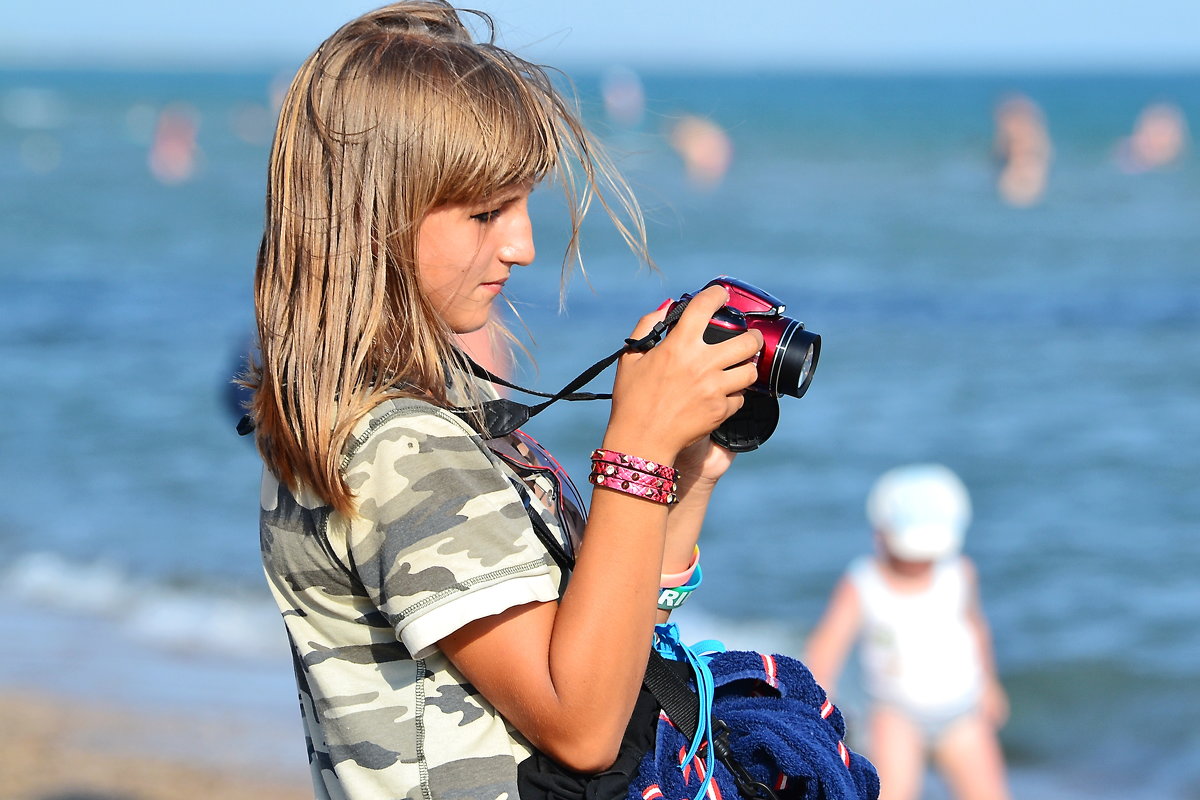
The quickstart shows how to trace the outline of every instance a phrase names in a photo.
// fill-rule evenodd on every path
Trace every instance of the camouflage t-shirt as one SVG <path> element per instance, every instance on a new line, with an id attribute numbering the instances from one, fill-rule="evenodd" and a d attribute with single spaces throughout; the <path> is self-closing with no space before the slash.
<path id="1" fill-rule="evenodd" d="M 264 472 L 260 534 L 265 572 L 284 619 L 293 654 L 316 797 L 368 800 L 379 798 L 517 798 L 517 765 L 529 755 L 529 743 L 474 689 L 437 648 L 438 641 L 464 624 L 522 604 L 558 599 L 562 575 L 531 527 L 524 503 L 533 502 L 556 535 L 563 536 L 554 518 L 531 492 L 519 492 L 520 481 L 458 417 L 421 401 L 402 399 L 380 403 L 356 429 L 345 450 L 344 476 L 358 499 L 360 517 L 352 521 L 302 492 L 297 496 Z"/>

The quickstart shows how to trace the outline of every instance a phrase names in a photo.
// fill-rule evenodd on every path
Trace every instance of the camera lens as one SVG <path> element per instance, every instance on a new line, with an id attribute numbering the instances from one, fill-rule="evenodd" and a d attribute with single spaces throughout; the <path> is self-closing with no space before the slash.
<path id="1" fill-rule="evenodd" d="M 803 324 L 798 321 L 789 319 L 787 326 L 781 334 L 774 353 L 768 390 L 774 395 L 787 394 L 798 398 L 803 396 L 807 390 L 818 362 L 820 353 L 821 338 L 818 334 L 805 330 Z"/>

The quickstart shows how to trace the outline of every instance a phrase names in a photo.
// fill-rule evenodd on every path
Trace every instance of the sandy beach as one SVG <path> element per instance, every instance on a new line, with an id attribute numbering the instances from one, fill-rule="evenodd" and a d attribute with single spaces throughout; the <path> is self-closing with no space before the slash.
<path id="1" fill-rule="evenodd" d="M 178 714 L 121 710 L 114 707 L 57 697 L 46 693 L 18 692 L 8 689 L 0 692 L 0 798 L 7 800 L 183 800 L 218 797 L 227 800 L 301 800 L 312 796 L 307 777 L 302 771 L 255 760 L 254 748 L 240 747 L 238 741 L 247 735 L 246 727 L 232 718 L 195 720 Z M 297 734 L 292 741 L 300 748 L 303 742 Z"/>
<path id="2" fill-rule="evenodd" d="M 5 642 L 0 662 L 0 800 L 187 800 L 194 798 L 301 800 L 312 797 L 294 683 L 283 651 L 276 658 L 260 659 L 155 646 L 117 619 L 56 611 L 4 597 L 0 604 L 0 641 Z"/>

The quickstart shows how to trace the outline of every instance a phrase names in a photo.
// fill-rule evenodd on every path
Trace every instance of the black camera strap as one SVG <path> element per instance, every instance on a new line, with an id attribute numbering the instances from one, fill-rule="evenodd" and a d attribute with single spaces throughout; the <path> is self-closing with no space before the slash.
<path id="1" fill-rule="evenodd" d="M 639 339 L 627 339 L 621 348 L 591 365 L 556 393 L 547 393 L 523 387 L 494 374 L 464 354 L 469 369 L 477 378 L 527 394 L 548 399 L 541 403 L 529 405 L 505 398 L 484 401 L 481 408 L 457 408 L 449 410 L 475 427 L 482 411 L 483 430 L 479 432 L 486 438 L 496 438 L 510 434 L 558 400 L 583 401 L 611 399 L 611 393 L 594 393 L 578 391 L 628 352 L 644 352 L 656 346 L 680 317 L 691 298 L 686 296 L 673 306 L 663 320 L 655 324 L 649 333 Z M 247 413 L 238 423 L 237 432 L 243 436 L 254 432 L 254 419 Z"/>
<path id="2" fill-rule="evenodd" d="M 527 405 L 505 398 L 487 401 L 482 404 L 483 432 L 484 438 L 496 438 L 513 432 L 554 403 L 560 400 L 575 401 L 586 401 L 612 398 L 611 393 L 594 393 L 578 391 L 628 352 L 644 352 L 657 345 L 679 318 L 690 299 L 685 298 L 674 305 L 663 320 L 657 323 L 647 335 L 638 339 L 629 338 L 621 348 L 591 365 L 554 394 L 524 388 L 494 374 L 467 356 L 468 367 L 476 377 L 504 387 L 535 396 L 549 399 L 535 405 Z M 452 409 L 453 413 L 464 419 L 476 418 L 478 409 Z"/>

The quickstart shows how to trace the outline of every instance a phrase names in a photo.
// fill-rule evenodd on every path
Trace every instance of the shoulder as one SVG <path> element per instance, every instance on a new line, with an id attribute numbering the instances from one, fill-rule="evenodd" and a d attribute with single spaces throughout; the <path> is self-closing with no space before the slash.
<path id="1" fill-rule="evenodd" d="M 974 584 L 977 579 L 977 570 L 972 560 L 965 555 L 958 555 L 938 563 L 939 572 L 969 586 Z"/>
<path id="2" fill-rule="evenodd" d="M 355 489 L 355 475 L 377 471 L 384 473 L 426 472 L 443 468 L 473 470 L 491 468 L 493 461 L 483 440 L 466 422 L 448 410 L 418 399 L 399 398 L 385 401 L 375 407 L 356 425 L 343 449 L 342 470 L 351 488 Z"/>
<path id="3" fill-rule="evenodd" d="M 942 591 L 944 597 L 954 598 L 955 602 L 964 603 L 969 602 L 976 592 L 977 579 L 975 567 L 972 561 L 963 554 L 938 563 L 934 587 Z"/>
<path id="4" fill-rule="evenodd" d="M 487 510 L 503 509 L 506 514 L 516 515 L 508 507 L 520 502 L 504 472 L 480 436 L 452 412 L 423 401 L 405 398 L 381 402 L 357 425 L 343 452 L 342 473 L 357 499 L 360 516 L 382 522 L 393 520 L 419 506 L 436 515 L 457 504 L 457 510 L 473 502 L 472 516 Z"/>
<path id="5" fill-rule="evenodd" d="M 476 439 L 477 435 L 465 422 L 451 411 L 416 398 L 394 398 L 379 403 L 355 426 L 344 448 L 345 463 L 349 463 L 359 456 L 373 441 L 408 436 L 414 440 L 443 439 Z"/>
<path id="6" fill-rule="evenodd" d="M 973 561 L 965 555 L 961 555 L 958 559 L 958 568 L 964 592 L 969 596 L 975 596 L 979 590 L 979 579 L 977 567 Z"/>
<path id="7" fill-rule="evenodd" d="M 891 606 L 896 596 L 883 575 L 878 559 L 873 555 L 862 555 L 851 562 L 846 572 L 845 582 L 853 588 L 864 613 L 872 617 Z"/>
<path id="8" fill-rule="evenodd" d="M 874 556 L 864 554 L 857 557 L 850 562 L 844 574 L 844 580 L 860 589 L 865 586 L 879 580 L 879 572 Z"/>

